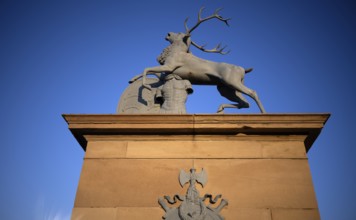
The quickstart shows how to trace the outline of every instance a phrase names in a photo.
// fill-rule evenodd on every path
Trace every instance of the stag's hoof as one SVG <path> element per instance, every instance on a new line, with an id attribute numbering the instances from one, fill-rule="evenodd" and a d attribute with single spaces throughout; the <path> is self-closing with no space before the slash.
<path id="1" fill-rule="evenodd" d="M 217 114 L 224 114 L 224 108 L 220 107 L 219 108 L 217 111 Z"/>

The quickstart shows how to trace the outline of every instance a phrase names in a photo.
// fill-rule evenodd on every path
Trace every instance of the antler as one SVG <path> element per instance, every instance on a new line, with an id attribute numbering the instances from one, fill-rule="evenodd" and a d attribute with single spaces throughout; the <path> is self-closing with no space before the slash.
<path id="1" fill-rule="evenodd" d="M 230 50 L 226 52 L 224 52 L 224 49 L 228 46 L 221 47 L 221 43 L 220 43 L 215 47 L 212 49 L 206 49 L 204 48 L 206 45 L 201 46 L 192 41 L 191 42 L 192 46 L 193 45 L 204 52 L 215 53 L 219 53 L 223 55 L 229 54 Z"/>
<path id="2" fill-rule="evenodd" d="M 210 16 L 203 19 L 201 18 L 201 14 L 205 7 L 202 7 L 199 11 L 198 16 L 198 20 L 196 24 L 190 30 L 187 25 L 188 18 L 186 18 L 185 22 L 184 22 L 186 30 L 186 34 L 189 34 L 201 24 L 201 23 L 211 19 L 215 18 L 221 21 L 225 22 L 226 25 L 229 26 L 228 21 L 228 20 L 232 20 L 230 18 L 226 19 L 225 19 L 217 13 L 223 9 L 221 8 L 219 8 L 215 10 L 214 14 Z"/>
<path id="3" fill-rule="evenodd" d="M 223 8 L 219 8 L 215 10 L 214 14 L 205 18 L 201 18 L 202 10 L 203 12 L 204 8 L 203 6 L 199 11 L 198 16 L 198 21 L 190 30 L 187 25 L 188 18 L 186 18 L 184 23 L 186 31 L 186 35 L 189 36 L 190 36 L 191 32 L 197 28 L 200 24 L 208 20 L 216 18 L 217 19 L 224 22 L 229 27 L 228 20 L 232 20 L 230 18 L 226 19 L 225 19 L 217 13 Z M 226 47 L 227 46 L 221 47 L 221 44 L 219 44 L 214 48 L 209 50 L 204 48 L 205 46 L 206 45 L 200 46 L 191 40 L 191 44 L 192 44 L 199 49 L 205 52 L 215 53 L 226 54 L 230 52 L 230 51 L 225 52 L 223 51 Z"/>

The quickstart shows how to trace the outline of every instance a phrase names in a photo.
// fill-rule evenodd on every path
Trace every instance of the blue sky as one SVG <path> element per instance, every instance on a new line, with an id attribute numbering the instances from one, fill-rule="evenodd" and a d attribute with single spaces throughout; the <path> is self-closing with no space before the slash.
<path id="1" fill-rule="evenodd" d="M 268 1 L 261 0 L 239 1 L 201 1 L 197 0 L 145 1 L 9 1 L 0 1 L 0 93 L 1 99 L 0 118 L 2 126 L 0 134 L 1 146 L 0 175 L 0 218 L 12 220 L 69 219 L 80 174 L 84 153 L 67 128 L 61 113 L 114 113 L 121 94 L 128 85 L 128 80 L 146 67 L 157 65 L 156 58 L 168 43 L 164 39 L 166 33 L 184 31 L 183 20 L 189 16 L 189 24 L 193 24 L 200 6 L 206 6 L 205 14 L 212 13 L 217 7 L 224 7 L 221 15 L 232 18 L 229 28 L 216 21 L 201 25 L 193 34 L 193 39 L 201 44 L 212 46 L 222 41 L 232 52 L 227 55 L 207 54 L 193 49 L 195 55 L 208 59 L 254 68 L 246 77 L 246 85 L 256 90 L 267 111 L 271 113 L 295 113 L 328 112 L 332 115 L 321 134 L 308 154 L 310 166 L 321 215 L 323 220 L 341 220 L 356 219 L 356 149 L 354 136 L 356 120 L 355 108 L 356 32 L 356 7 L 352 1 L 335 0 L 331 1 L 302 0 Z M 194 86 L 194 93 L 188 98 L 187 109 L 188 113 L 214 113 L 219 105 L 227 101 L 219 95 L 215 87 Z M 227 113 L 259 113 L 256 104 L 249 98 L 251 108 L 243 110 L 228 110 Z"/>

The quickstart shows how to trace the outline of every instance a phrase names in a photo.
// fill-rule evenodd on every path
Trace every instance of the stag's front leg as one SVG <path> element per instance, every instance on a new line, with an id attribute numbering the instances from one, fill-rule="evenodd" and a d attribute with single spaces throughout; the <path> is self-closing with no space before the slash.
<path id="1" fill-rule="evenodd" d="M 138 74 L 140 75 L 137 75 L 130 80 L 129 82 L 130 84 L 136 81 L 142 77 L 142 74 Z M 145 75 L 154 75 L 158 78 L 161 78 L 162 73 L 148 73 Z"/>
<path id="2" fill-rule="evenodd" d="M 152 73 L 168 72 L 172 72 L 175 68 L 170 67 L 172 66 L 166 65 L 161 65 L 163 66 L 159 66 L 146 68 L 145 69 L 142 74 L 142 85 L 143 87 L 148 89 L 151 90 L 151 86 L 146 83 L 146 75 Z"/>

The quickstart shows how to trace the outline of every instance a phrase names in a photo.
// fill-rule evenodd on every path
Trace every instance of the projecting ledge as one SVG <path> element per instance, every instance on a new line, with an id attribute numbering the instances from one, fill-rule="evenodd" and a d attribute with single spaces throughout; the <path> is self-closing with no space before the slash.
<path id="1" fill-rule="evenodd" d="M 310 148 L 328 119 L 331 115 L 328 113 L 316 113 L 312 114 L 195 114 L 173 115 L 164 115 L 114 114 L 62 114 L 68 124 L 69 128 L 84 150 L 86 149 L 87 141 L 84 136 L 89 135 L 225 135 L 229 136 L 241 133 L 247 135 L 306 135 L 305 144 L 307 151 Z"/>

